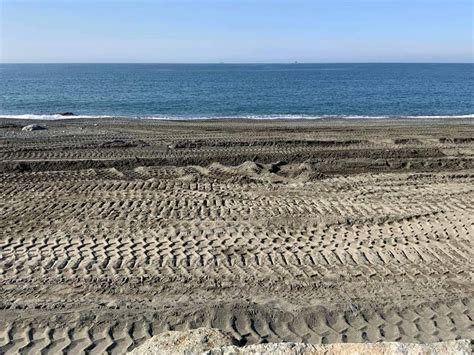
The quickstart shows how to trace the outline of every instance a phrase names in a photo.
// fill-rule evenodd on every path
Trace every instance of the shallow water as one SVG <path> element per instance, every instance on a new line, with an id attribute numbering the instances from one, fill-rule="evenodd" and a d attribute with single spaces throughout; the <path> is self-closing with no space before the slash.
<path id="1" fill-rule="evenodd" d="M 70 111 L 78 115 L 95 116 L 105 115 L 110 116 L 172 118 L 239 117 L 260 118 L 308 118 L 334 116 L 383 118 L 389 116 L 449 116 L 470 115 L 474 114 L 474 64 L 122 64 L 0 64 L 0 115 L 24 118 L 54 118 L 53 113 Z"/>

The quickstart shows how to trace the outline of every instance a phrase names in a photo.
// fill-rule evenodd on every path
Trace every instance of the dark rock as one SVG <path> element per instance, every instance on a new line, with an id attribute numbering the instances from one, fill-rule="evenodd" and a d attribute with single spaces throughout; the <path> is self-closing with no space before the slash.
<path id="1" fill-rule="evenodd" d="M 47 127 L 36 124 L 33 124 L 25 126 L 21 129 L 24 131 L 31 131 L 42 130 L 46 130 L 47 128 Z"/>
<path id="2" fill-rule="evenodd" d="M 280 167 L 288 164 L 287 162 L 283 161 L 277 161 L 279 162 L 270 165 L 269 171 L 272 173 L 278 173 L 276 172 L 280 171 Z"/>

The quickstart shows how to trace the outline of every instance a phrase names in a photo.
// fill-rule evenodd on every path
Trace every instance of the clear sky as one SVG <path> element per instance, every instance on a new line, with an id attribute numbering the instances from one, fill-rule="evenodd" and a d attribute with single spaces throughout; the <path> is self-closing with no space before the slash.
<path id="1" fill-rule="evenodd" d="M 2 62 L 294 62 L 473 62 L 473 30 L 474 0 L 0 0 L 0 57 Z"/>

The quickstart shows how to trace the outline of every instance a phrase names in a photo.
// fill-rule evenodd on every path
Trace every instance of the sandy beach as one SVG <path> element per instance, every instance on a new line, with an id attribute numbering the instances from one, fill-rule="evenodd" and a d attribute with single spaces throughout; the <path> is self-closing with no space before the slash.
<path id="1" fill-rule="evenodd" d="M 230 332 L 241 344 L 290 341 L 317 344 L 325 343 L 394 341 L 422 343 L 474 338 L 473 321 L 474 124 L 472 119 L 364 120 L 256 120 L 166 121 L 111 119 L 69 119 L 54 121 L 0 119 L 0 179 L 1 183 L 0 254 L 0 353 L 125 353 L 162 331 L 212 327 Z M 25 133 L 21 128 L 34 122 L 48 128 Z"/>

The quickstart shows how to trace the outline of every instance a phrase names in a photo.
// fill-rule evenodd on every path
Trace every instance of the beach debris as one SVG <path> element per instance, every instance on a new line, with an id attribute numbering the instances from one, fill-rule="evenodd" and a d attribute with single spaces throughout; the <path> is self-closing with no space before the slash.
<path id="1" fill-rule="evenodd" d="M 22 131 L 31 131 L 42 130 L 46 130 L 47 128 L 47 127 L 36 124 L 29 124 L 31 125 L 24 126 L 22 129 Z"/>

